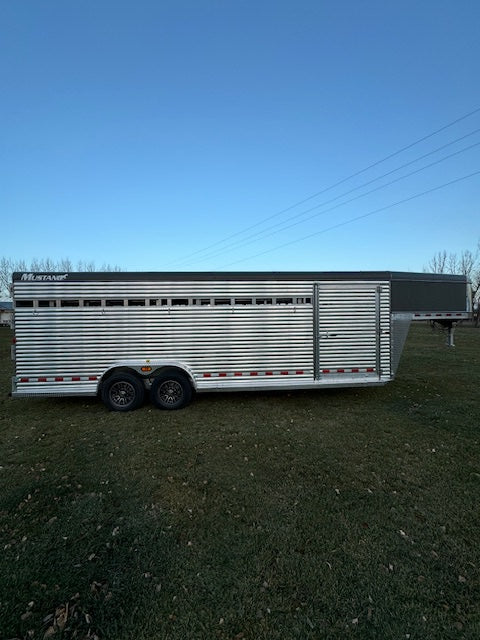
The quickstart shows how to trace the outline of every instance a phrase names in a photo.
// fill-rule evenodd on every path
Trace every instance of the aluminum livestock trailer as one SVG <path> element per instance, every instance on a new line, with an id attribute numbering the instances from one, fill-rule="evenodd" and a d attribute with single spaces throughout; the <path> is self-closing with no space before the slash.
<path id="1" fill-rule="evenodd" d="M 12 396 L 16 397 L 37 396 L 100 396 L 110 410 L 126 411 L 138 408 L 149 390 L 151 401 L 160 408 L 175 409 L 186 406 L 195 391 L 259 390 L 382 385 L 394 378 L 411 320 L 437 320 L 451 329 L 455 323 L 470 316 L 470 287 L 465 276 L 387 272 L 151 273 L 28 273 L 13 274 L 14 328 Z"/>

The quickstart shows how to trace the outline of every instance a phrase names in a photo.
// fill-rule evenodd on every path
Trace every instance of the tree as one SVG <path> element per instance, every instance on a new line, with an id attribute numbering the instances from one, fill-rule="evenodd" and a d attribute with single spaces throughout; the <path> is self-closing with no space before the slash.
<path id="1" fill-rule="evenodd" d="M 431 259 L 426 267 L 424 265 L 424 271 L 432 273 L 447 273 L 447 253 L 444 249 L 443 251 L 437 251 Z"/>
<path id="2" fill-rule="evenodd" d="M 29 264 L 25 260 L 21 259 L 16 260 L 5 257 L 0 257 L 0 298 L 10 298 L 10 286 L 13 273 L 18 271 L 51 272 L 69 272 L 75 270 L 72 261 L 68 258 L 63 258 L 57 261 L 47 258 L 33 258 Z M 76 268 L 77 271 L 86 271 L 119 272 L 123 270 L 118 266 L 112 266 L 106 263 L 102 264 L 101 269 L 96 269 L 94 261 L 78 261 Z"/>
<path id="3" fill-rule="evenodd" d="M 472 302 L 476 326 L 478 326 L 479 322 L 480 286 L 480 238 L 475 251 L 468 250 L 464 250 L 459 254 L 453 253 L 447 254 L 446 250 L 438 251 L 431 259 L 426 267 L 424 267 L 424 271 L 435 273 L 445 273 L 466 275 L 470 280 L 472 288 Z"/>

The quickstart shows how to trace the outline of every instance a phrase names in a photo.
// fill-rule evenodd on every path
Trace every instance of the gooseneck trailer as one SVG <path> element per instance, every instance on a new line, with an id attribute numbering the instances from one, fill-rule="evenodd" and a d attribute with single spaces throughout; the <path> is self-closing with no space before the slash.
<path id="1" fill-rule="evenodd" d="M 13 274 L 14 328 L 12 396 L 17 397 L 40 396 L 99 396 L 111 410 L 126 411 L 139 407 L 148 391 L 152 402 L 161 409 L 176 409 L 187 405 L 194 392 L 238 390 L 303 389 L 383 385 L 394 378 L 411 320 L 434 320 L 448 327 L 450 335 L 456 323 L 471 316 L 470 284 L 465 276 L 387 272 L 354 272 L 92 273 L 25 273 Z"/>

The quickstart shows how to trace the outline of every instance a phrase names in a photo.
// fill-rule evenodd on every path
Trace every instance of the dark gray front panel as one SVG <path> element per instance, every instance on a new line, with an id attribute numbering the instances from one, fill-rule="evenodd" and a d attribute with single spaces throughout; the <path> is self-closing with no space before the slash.
<path id="1" fill-rule="evenodd" d="M 429 279 L 426 273 L 425 280 L 418 280 L 392 281 L 392 312 L 407 312 L 412 313 L 433 312 L 467 312 L 467 285 L 466 280 L 454 281 L 439 281 Z"/>

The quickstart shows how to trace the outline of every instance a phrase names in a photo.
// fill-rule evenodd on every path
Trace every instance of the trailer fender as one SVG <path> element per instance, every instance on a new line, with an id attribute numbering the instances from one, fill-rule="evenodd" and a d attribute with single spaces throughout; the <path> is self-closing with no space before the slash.
<path id="1" fill-rule="evenodd" d="M 174 370 L 187 377 L 194 391 L 197 390 L 196 378 L 192 370 L 186 363 L 177 361 L 167 360 L 153 360 L 120 361 L 112 364 L 102 375 L 100 379 L 98 388 L 100 389 L 102 384 L 112 375 L 122 372 L 131 373 L 144 380 L 145 387 L 150 388 L 152 380 L 165 372 Z"/>

